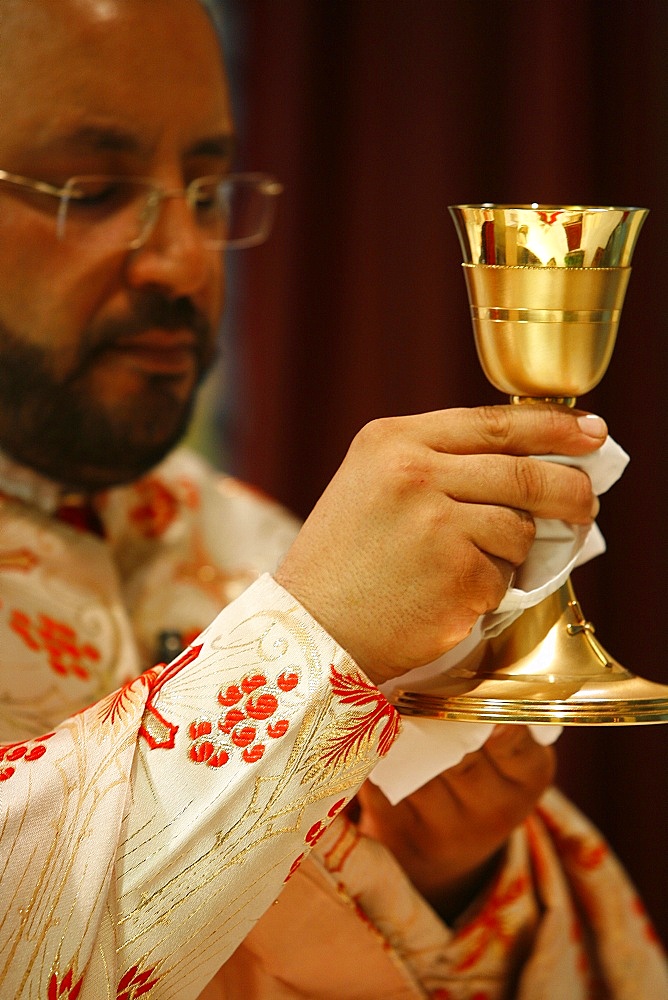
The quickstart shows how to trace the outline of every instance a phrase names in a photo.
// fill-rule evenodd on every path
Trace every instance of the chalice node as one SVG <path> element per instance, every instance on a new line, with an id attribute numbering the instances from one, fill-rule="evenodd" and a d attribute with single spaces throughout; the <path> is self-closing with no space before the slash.
<path id="1" fill-rule="evenodd" d="M 574 405 L 577 397 L 591 390 L 603 378 L 613 352 L 635 244 L 648 210 L 643 208 L 579 206 L 482 204 L 450 206 L 464 256 L 463 266 L 478 357 L 488 381 L 520 406 L 542 400 Z M 577 725 L 643 724 L 668 722 L 668 687 L 637 677 L 611 657 L 598 640 L 593 624 L 585 618 L 569 578 L 557 591 L 526 610 L 499 634 L 483 640 L 462 660 L 445 674 L 396 691 L 392 700 L 404 715 L 478 722 Z"/>

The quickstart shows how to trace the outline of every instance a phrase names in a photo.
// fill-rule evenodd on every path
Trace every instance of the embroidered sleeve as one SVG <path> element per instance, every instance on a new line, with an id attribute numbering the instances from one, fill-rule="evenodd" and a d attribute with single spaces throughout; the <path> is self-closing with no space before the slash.
<path id="1" fill-rule="evenodd" d="M 0 996 L 76 998 L 196 997 L 266 908 L 392 742 L 399 726 L 395 713 L 342 650 L 281 587 L 265 575 L 222 613 L 174 663 L 156 667 L 40 739 L 0 748 L 0 800 L 2 891 L 0 914 Z"/>

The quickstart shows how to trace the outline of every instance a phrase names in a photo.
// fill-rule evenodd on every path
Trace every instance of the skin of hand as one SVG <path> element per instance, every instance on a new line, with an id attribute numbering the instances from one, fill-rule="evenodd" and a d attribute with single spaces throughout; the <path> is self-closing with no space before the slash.
<path id="1" fill-rule="evenodd" d="M 360 812 L 358 826 L 362 832 L 384 844 L 394 855 L 414 885 L 446 922 L 453 922 L 489 884 L 499 864 L 499 854 L 511 832 L 524 820 L 554 777 L 555 755 L 552 747 L 544 747 L 535 742 L 525 726 L 497 726 L 482 748 L 465 756 L 458 765 L 444 772 L 393 807 L 377 787 L 367 780 L 358 793 Z"/>
<path id="2" fill-rule="evenodd" d="M 583 456 L 602 446 L 608 431 L 600 417 L 545 404 L 443 410 L 414 416 L 378 419 L 365 426 L 355 438 L 345 459 L 274 576 L 357 661 L 370 679 L 378 684 L 437 658 L 468 635 L 479 616 L 499 606 L 514 570 L 527 556 L 535 534 L 534 517 L 554 518 L 577 524 L 589 523 L 599 509 L 589 478 L 582 470 L 530 457 L 545 454 Z"/>

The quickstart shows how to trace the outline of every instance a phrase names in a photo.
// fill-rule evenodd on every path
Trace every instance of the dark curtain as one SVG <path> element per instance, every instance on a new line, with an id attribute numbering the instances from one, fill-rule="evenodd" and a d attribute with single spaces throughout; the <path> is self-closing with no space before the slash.
<path id="1" fill-rule="evenodd" d="M 664 1 L 514 0 L 239 0 L 230 4 L 241 25 L 241 148 L 244 167 L 271 171 L 286 184 L 274 235 L 268 244 L 236 258 L 233 417 L 230 433 L 234 470 L 305 516 L 327 483 L 359 426 L 373 417 L 500 400 L 480 373 L 472 341 L 458 245 L 446 207 L 451 203 L 486 201 L 647 205 L 652 210 L 638 244 L 616 351 L 605 379 L 582 403 L 602 415 L 633 459 L 624 477 L 604 499 L 599 523 L 608 541 L 608 552 L 573 577 L 582 604 L 608 651 L 639 675 L 668 683 L 665 589 L 668 507 L 664 488 L 667 375 L 663 303 L 668 222 L 668 72 L 666 59 L 668 6 Z M 570 728 L 561 739 L 559 783 L 605 832 L 637 883 L 664 940 L 668 939 L 667 727 Z"/>

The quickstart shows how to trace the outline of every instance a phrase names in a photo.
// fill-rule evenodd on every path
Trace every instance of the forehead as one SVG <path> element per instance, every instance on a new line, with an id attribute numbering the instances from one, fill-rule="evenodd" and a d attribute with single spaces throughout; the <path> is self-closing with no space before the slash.
<path id="1" fill-rule="evenodd" d="M 36 155 L 76 136 L 88 141 L 94 133 L 125 134 L 147 154 L 168 139 L 183 146 L 232 133 L 230 105 L 218 40 L 210 21 L 198 0 L 0 0 L 0 157 L 6 161 L 26 150 Z"/>

